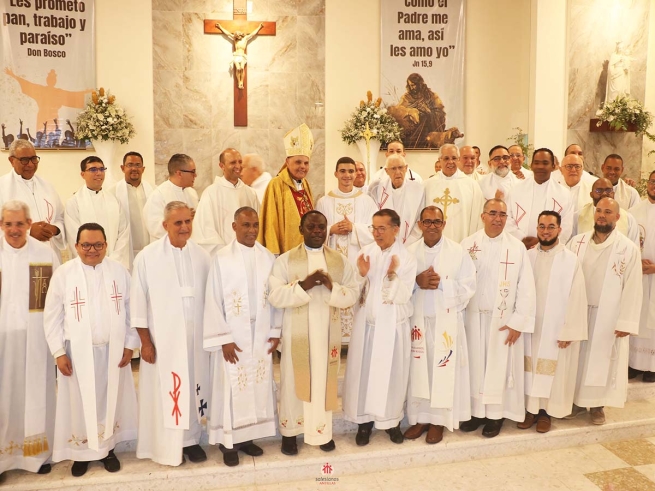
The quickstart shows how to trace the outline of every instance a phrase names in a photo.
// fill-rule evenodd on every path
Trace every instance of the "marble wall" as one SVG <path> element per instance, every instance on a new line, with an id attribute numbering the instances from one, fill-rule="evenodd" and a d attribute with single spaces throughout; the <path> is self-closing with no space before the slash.
<path id="1" fill-rule="evenodd" d="M 203 34 L 204 19 L 232 19 L 233 0 L 153 0 L 153 70 L 156 182 L 160 183 L 167 178 L 166 164 L 172 153 L 187 153 L 196 161 L 198 174 L 194 187 L 200 192 L 221 172 L 218 166 L 219 155 L 224 148 L 233 147 L 243 153 L 257 153 L 263 156 L 274 176 L 285 159 L 283 136 L 286 132 L 304 122 L 311 128 L 315 141 L 315 149 L 311 159 L 309 178 L 315 197 L 323 194 L 325 182 L 325 120 L 323 108 L 325 88 L 325 0 L 254 0 L 248 18 L 252 21 L 277 21 L 277 35 L 256 37 L 248 45 L 248 127 L 236 128 L 233 124 L 233 80 L 229 72 L 232 55 L 232 44 L 225 36 Z"/>
<path id="2" fill-rule="evenodd" d="M 578 143 L 584 149 L 586 165 L 595 174 L 600 175 L 600 165 L 609 153 L 618 153 L 624 158 L 625 175 L 637 179 L 641 174 L 643 138 L 635 138 L 634 133 L 600 132 L 589 132 L 589 122 L 595 115 L 605 97 L 605 87 L 607 76 L 607 64 L 616 42 L 621 41 L 631 57 L 631 96 L 643 102 L 646 94 L 646 77 L 650 5 L 649 0 L 569 0 L 568 42 L 568 59 L 569 81 L 567 135 L 567 144 Z"/>

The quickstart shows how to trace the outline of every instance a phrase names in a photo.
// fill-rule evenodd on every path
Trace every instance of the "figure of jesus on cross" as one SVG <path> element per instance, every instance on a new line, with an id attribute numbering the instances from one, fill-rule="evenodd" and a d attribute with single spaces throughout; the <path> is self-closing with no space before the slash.
<path id="1" fill-rule="evenodd" d="M 246 48 L 249 41 L 258 34 L 260 30 L 265 26 L 261 22 L 258 27 L 249 34 L 246 34 L 237 30 L 233 33 L 224 28 L 218 21 L 215 26 L 222 31 L 234 44 L 233 59 L 231 63 L 231 66 L 237 79 L 238 87 L 240 89 L 244 89 L 244 71 L 247 61 Z"/>

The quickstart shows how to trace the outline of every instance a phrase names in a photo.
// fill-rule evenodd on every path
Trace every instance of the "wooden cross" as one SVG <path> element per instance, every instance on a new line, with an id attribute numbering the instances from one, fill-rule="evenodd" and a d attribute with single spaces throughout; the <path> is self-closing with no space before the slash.
<path id="1" fill-rule="evenodd" d="M 459 198 L 450 198 L 450 192 L 449 188 L 445 188 L 443 197 L 438 197 L 433 200 L 435 203 L 443 205 L 443 216 L 444 220 L 447 220 L 447 209 L 449 205 L 459 203 Z"/>
<path id="2" fill-rule="evenodd" d="M 507 280 L 507 269 L 508 265 L 512 265 L 516 263 L 508 262 L 508 248 L 506 251 L 506 258 L 505 262 L 501 261 L 500 264 L 505 264 L 505 275 L 504 279 Z"/>
<path id="3" fill-rule="evenodd" d="M 234 44 L 232 65 L 234 82 L 234 126 L 243 127 L 248 126 L 247 93 L 247 72 L 245 55 L 247 42 L 255 35 L 276 35 L 276 22 L 260 22 L 248 21 L 247 16 L 247 0 L 233 0 L 233 20 L 224 20 L 204 19 L 204 34 L 225 34 Z M 243 81 L 240 88 L 240 77 Z"/>

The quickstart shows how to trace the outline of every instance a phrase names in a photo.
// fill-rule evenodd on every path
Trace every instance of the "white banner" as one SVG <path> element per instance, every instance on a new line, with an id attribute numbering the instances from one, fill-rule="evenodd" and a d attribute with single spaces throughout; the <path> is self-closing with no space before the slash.
<path id="1" fill-rule="evenodd" d="M 74 124 L 77 114 L 85 107 L 85 96 L 94 89 L 95 81 L 94 0 L 2 0 L 0 7 L 2 22 L 0 38 L 0 48 L 2 55 L 2 65 L 0 69 L 0 122 L 2 126 L 2 147 L 7 148 L 15 138 L 29 139 L 38 148 L 48 149 L 63 148 L 84 148 L 85 143 L 74 139 Z"/>
<path id="2" fill-rule="evenodd" d="M 464 136 L 464 76 L 465 0 L 382 0 L 381 5 L 381 93 L 389 112 L 398 122 L 402 130 L 402 139 L 406 149 L 440 148 L 444 143 L 453 143 Z"/>

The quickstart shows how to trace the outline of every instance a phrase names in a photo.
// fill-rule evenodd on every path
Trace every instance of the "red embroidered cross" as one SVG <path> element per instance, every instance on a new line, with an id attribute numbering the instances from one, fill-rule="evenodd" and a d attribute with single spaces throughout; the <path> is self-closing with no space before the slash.
<path id="1" fill-rule="evenodd" d="M 181 380 L 179 376 L 175 372 L 171 372 L 173 376 L 173 392 L 169 391 L 169 394 L 173 400 L 174 404 L 172 414 L 176 419 L 176 425 L 179 425 L 179 418 L 182 414 L 179 405 L 179 401 L 181 384 Z"/>
<path id="2" fill-rule="evenodd" d="M 584 236 L 582 236 L 580 240 L 577 244 L 578 244 L 578 249 L 577 247 L 576 255 L 579 255 L 580 250 L 581 246 L 585 243 L 584 240 Z"/>
<path id="3" fill-rule="evenodd" d="M 504 262 L 501 261 L 500 264 L 505 264 L 505 275 L 504 279 L 507 280 L 507 269 L 508 265 L 512 265 L 516 263 L 510 262 L 508 262 L 508 250 L 506 250 L 506 261 Z"/>
<path id="4" fill-rule="evenodd" d="M 71 304 L 71 308 L 75 309 L 75 317 L 79 323 L 82 317 L 82 313 L 81 308 L 85 305 L 85 301 L 80 295 L 80 293 L 77 287 L 75 287 L 74 300 Z"/>
<path id="5" fill-rule="evenodd" d="M 118 315 L 120 315 L 120 303 L 119 301 L 123 298 L 121 293 L 118 290 L 115 280 L 113 282 L 111 299 L 114 300 L 116 309 Z"/>

